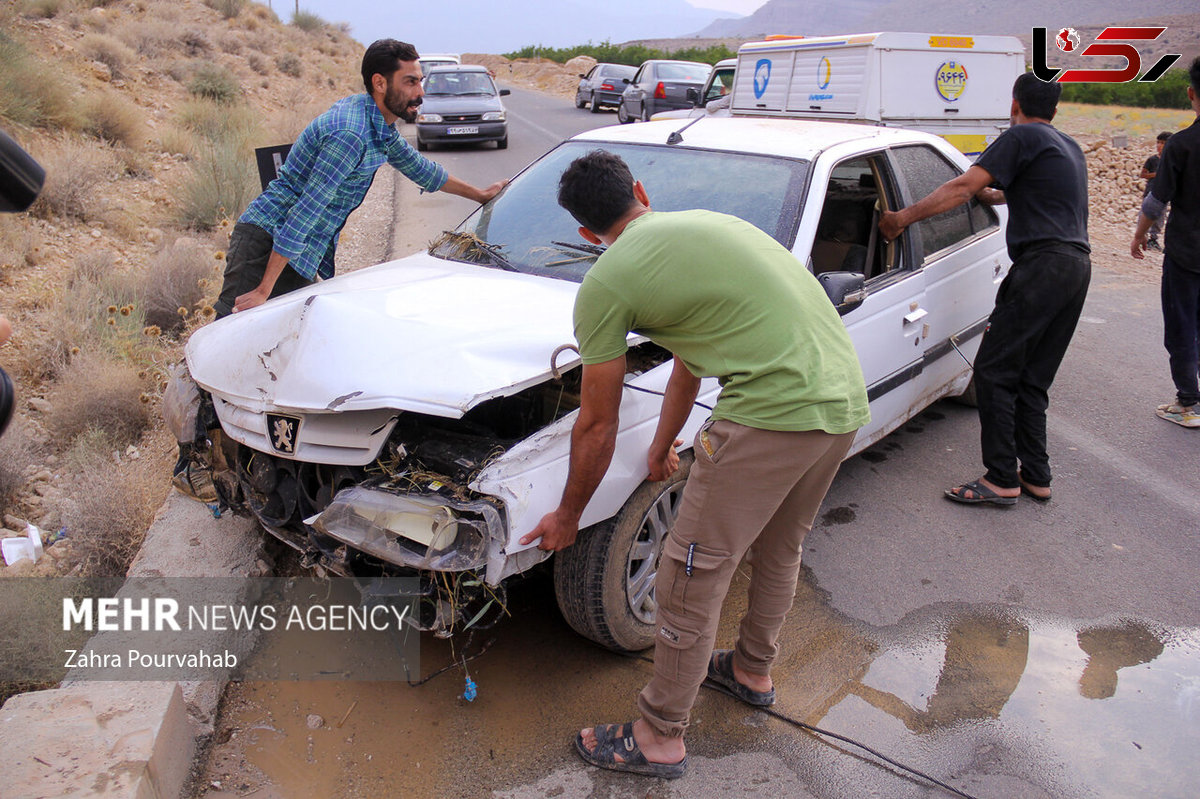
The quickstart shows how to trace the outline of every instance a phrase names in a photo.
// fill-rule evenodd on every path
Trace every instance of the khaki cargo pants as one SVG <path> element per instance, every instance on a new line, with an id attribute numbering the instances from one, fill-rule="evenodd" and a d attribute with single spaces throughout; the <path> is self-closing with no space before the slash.
<path id="1" fill-rule="evenodd" d="M 657 626 L 653 678 L 639 695 L 638 706 L 644 719 L 661 735 L 682 736 L 710 659 L 722 605 L 737 565 L 747 553 L 752 570 L 748 609 L 740 624 L 734 657 L 739 667 L 750 673 L 767 675 L 778 651 L 776 639 L 794 599 L 804 539 L 841 462 L 852 443 L 855 433 L 834 435 L 821 431 L 785 432 L 756 429 L 725 420 L 708 423 L 695 437 L 695 461 L 683 494 L 678 520 L 665 542 L 656 582 Z"/>

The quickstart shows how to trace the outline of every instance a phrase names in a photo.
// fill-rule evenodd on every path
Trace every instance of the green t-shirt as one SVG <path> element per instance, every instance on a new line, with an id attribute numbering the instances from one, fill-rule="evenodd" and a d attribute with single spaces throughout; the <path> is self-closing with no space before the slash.
<path id="1" fill-rule="evenodd" d="M 574 329 L 585 365 L 613 360 L 627 351 L 626 335 L 633 330 L 672 352 L 698 377 L 717 377 L 723 389 L 711 416 L 766 430 L 823 430 L 834 434 L 853 431 L 869 421 L 868 402 L 861 368 L 845 327 L 816 278 L 785 248 L 756 227 L 733 216 L 698 210 L 648 213 L 633 220 L 584 277 L 574 308 Z"/>

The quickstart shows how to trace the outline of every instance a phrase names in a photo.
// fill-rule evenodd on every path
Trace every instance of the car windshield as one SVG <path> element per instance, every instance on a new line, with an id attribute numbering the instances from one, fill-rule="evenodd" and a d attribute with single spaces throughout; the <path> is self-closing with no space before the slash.
<path id="1" fill-rule="evenodd" d="M 429 75 L 426 80 L 425 91 L 426 95 L 441 95 L 494 94 L 492 82 L 486 74 L 479 72 L 438 72 Z"/>
<path id="2" fill-rule="evenodd" d="M 578 223 L 556 202 L 559 177 L 573 160 L 593 149 L 603 149 L 621 156 L 646 188 L 655 211 L 705 209 L 731 214 L 749 221 L 790 249 L 800 214 L 808 163 L 804 160 L 684 148 L 680 146 L 566 142 L 533 164 L 511 182 L 500 195 L 468 217 L 454 232 L 433 243 L 429 252 L 436 257 L 579 282 L 603 249 L 589 244 L 578 234 Z"/>

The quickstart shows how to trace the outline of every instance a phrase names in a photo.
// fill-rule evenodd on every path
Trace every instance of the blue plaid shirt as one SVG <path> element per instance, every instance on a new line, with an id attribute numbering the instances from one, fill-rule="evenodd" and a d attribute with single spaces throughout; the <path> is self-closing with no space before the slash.
<path id="1" fill-rule="evenodd" d="M 386 124 L 372 96 L 361 94 L 342 99 L 306 127 L 292 147 L 278 177 L 251 204 L 238 221 L 258 226 L 273 236 L 273 250 L 288 258 L 290 267 L 307 279 L 333 277 L 336 240 L 350 213 L 360 205 L 372 183 L 376 170 L 386 161 L 427 192 L 440 190 L 449 176 L 445 169 L 416 152 L 393 127 Z"/>

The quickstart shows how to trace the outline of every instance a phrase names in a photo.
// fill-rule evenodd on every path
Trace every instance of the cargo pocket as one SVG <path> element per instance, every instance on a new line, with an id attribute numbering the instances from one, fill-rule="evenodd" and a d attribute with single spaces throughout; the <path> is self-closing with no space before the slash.
<path id="1" fill-rule="evenodd" d="M 675 647 L 686 648 L 694 642 L 700 625 L 698 621 L 719 612 L 724 592 L 717 590 L 724 570 L 732 556 L 728 553 L 690 542 L 679 541 L 672 535 L 665 540 L 659 575 L 663 575 L 665 562 L 670 559 L 671 565 L 666 569 L 669 579 L 659 583 L 659 639 Z"/>

